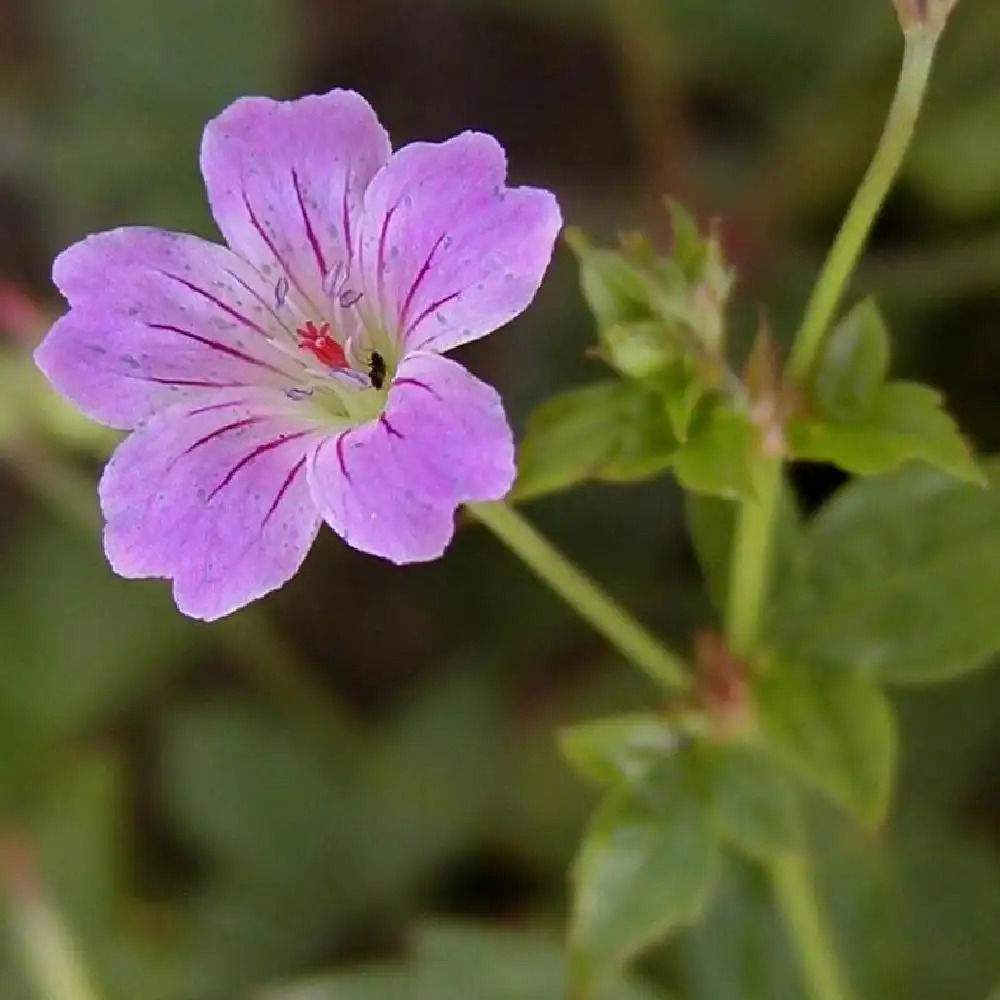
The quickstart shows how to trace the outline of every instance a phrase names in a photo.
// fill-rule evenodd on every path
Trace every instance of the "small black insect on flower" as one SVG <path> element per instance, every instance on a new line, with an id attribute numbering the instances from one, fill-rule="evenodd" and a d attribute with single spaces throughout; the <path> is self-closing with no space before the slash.
<path id="1" fill-rule="evenodd" d="M 378 351 L 372 351 L 369 364 L 369 377 L 372 387 L 378 390 L 383 387 L 387 372 L 385 360 Z"/>

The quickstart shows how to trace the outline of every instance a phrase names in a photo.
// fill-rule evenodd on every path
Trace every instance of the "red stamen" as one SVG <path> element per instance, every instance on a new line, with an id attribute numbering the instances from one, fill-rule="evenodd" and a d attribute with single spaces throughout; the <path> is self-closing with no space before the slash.
<path id="1" fill-rule="evenodd" d="M 329 323 L 324 322 L 318 328 L 314 321 L 310 320 L 304 326 L 297 329 L 296 333 L 299 339 L 299 348 L 310 351 L 324 366 L 340 368 L 347 367 L 347 360 L 342 346 L 331 336 Z"/>

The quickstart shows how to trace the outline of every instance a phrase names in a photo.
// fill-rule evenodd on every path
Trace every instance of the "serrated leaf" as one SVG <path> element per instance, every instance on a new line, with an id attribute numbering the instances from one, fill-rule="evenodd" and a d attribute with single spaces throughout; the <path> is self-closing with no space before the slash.
<path id="1" fill-rule="evenodd" d="M 790 421 L 787 430 L 788 441 L 794 458 L 829 462 L 849 472 L 861 475 L 871 475 L 894 470 L 910 459 L 924 461 L 969 482 L 982 482 L 982 473 L 971 450 L 954 421 L 942 408 L 942 398 L 936 390 L 923 384 L 898 381 L 885 384 L 876 394 L 864 418 L 848 423 L 819 422 L 798 418 Z"/>
<path id="2" fill-rule="evenodd" d="M 890 346 L 888 331 L 874 301 L 869 299 L 855 306 L 827 335 L 815 366 L 811 389 L 812 399 L 822 417 L 835 422 L 864 416 L 873 404 L 877 393 L 885 380 L 889 368 Z"/>
<path id="3" fill-rule="evenodd" d="M 989 489 L 970 486 L 934 470 L 914 465 L 887 476 L 857 481 L 840 490 L 812 522 L 795 568 L 776 595 L 769 636 L 786 657 L 831 672 L 859 669 L 888 682 L 917 683 L 946 679 L 985 664 L 1000 647 L 1000 465 L 995 460 L 986 465 Z"/>
<path id="4" fill-rule="evenodd" d="M 685 496 L 685 513 L 688 530 L 713 604 L 720 616 L 726 612 L 730 582 L 732 545 L 738 511 L 737 501 L 701 493 L 687 492 Z M 802 518 L 797 499 L 787 481 L 783 480 L 779 492 L 775 517 L 774 557 L 771 561 L 772 587 L 776 586 L 790 569 L 797 550 Z"/>
<path id="5" fill-rule="evenodd" d="M 679 744 L 679 736 L 665 717 L 651 713 L 635 713 L 576 725 L 561 731 L 559 739 L 560 747 L 567 761 L 583 776 L 601 785 L 635 785 L 642 782 L 655 764 L 675 751 Z"/>
<path id="6" fill-rule="evenodd" d="M 589 479 L 622 482 L 640 481 L 664 470 L 669 466 L 678 445 L 666 415 L 662 398 L 655 392 L 637 383 L 608 380 L 565 392 L 541 405 L 531 417 L 518 456 L 519 473 L 513 496 L 519 500 L 541 496 Z"/>
<path id="7" fill-rule="evenodd" d="M 745 498 L 752 495 L 753 487 L 751 466 L 756 442 L 756 432 L 745 415 L 730 409 L 722 403 L 712 403 L 705 406 L 695 417 L 687 439 L 674 458 L 674 471 L 684 489 L 730 498 Z"/>
<path id="8" fill-rule="evenodd" d="M 650 790 L 649 796 L 616 790 L 601 803 L 587 830 L 573 870 L 574 903 L 569 940 L 571 997 L 591 997 L 595 987 L 642 949 L 666 936 L 670 931 L 697 918 L 709 896 L 715 881 L 718 854 L 700 776 L 690 773 L 690 761 L 676 757 L 656 770 L 666 786 Z"/>
<path id="9" fill-rule="evenodd" d="M 806 665 L 784 661 L 773 663 L 769 669 L 754 679 L 755 700 L 762 734 L 767 746 L 789 768 L 868 824 L 879 825 L 887 812 L 895 772 L 897 740 L 894 713 L 886 698 L 871 680 L 857 673 L 820 671 Z"/>
<path id="10" fill-rule="evenodd" d="M 785 772 L 772 758 L 761 751 L 735 745 L 717 748 L 711 757 L 713 820 L 718 837 L 746 855 L 765 859 L 799 850 L 802 845 L 802 822 L 794 789 Z"/>

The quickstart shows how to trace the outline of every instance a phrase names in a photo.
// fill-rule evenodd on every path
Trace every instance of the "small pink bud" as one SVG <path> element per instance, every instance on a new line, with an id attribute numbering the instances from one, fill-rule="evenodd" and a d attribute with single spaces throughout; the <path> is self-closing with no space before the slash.
<path id="1" fill-rule="evenodd" d="M 925 32 L 935 35 L 940 34 L 951 12 L 959 0 L 893 0 L 904 32 L 916 31 Z"/>

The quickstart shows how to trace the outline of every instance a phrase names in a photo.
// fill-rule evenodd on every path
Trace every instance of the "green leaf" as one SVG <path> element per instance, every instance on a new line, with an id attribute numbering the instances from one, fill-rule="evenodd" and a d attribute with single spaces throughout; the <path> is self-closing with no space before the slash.
<path id="1" fill-rule="evenodd" d="M 384 964 L 314 977 L 290 986 L 272 988 L 260 995 L 259 1000 L 556 1000 L 565 994 L 565 958 L 559 942 L 539 934 L 454 924 L 434 924 L 419 928 L 414 952 L 405 963 Z M 599 992 L 595 1000 L 653 1000 L 653 992 L 616 979 Z"/>
<path id="2" fill-rule="evenodd" d="M 714 886 L 718 856 L 702 779 L 686 755 L 666 761 L 649 780 L 648 794 L 614 791 L 600 805 L 587 830 L 573 872 L 575 894 L 569 941 L 571 996 L 584 997 L 639 950 L 665 937 L 670 931 L 697 918 Z"/>
<path id="3" fill-rule="evenodd" d="M 519 474 L 513 497 L 519 500 L 536 497 L 565 488 L 588 479 L 622 482 L 639 481 L 668 468 L 679 443 L 671 430 L 661 396 L 639 383 L 606 380 L 564 393 L 542 404 L 530 418 L 518 456 Z"/>
<path id="4" fill-rule="evenodd" d="M 922 460 L 968 482 L 981 483 L 983 477 L 974 455 L 952 418 L 942 408 L 942 399 L 937 390 L 923 384 L 898 381 L 885 384 L 877 392 L 863 418 L 849 423 L 818 422 L 799 418 L 789 421 L 787 435 L 792 454 L 799 459 L 829 462 L 849 472 L 861 475 L 872 475 L 893 470 L 909 460 Z"/>
<path id="5" fill-rule="evenodd" d="M 856 673 L 820 671 L 795 662 L 777 662 L 755 679 L 755 699 L 764 742 L 785 765 L 871 826 L 882 822 L 888 809 L 895 769 L 897 744 L 895 719 L 890 705 L 873 681 Z"/>
<path id="6" fill-rule="evenodd" d="M 780 589 L 770 621 L 770 638 L 787 658 L 835 673 L 857 668 L 888 682 L 917 683 L 946 679 L 984 665 L 1000 646 L 1000 466 L 995 460 L 986 465 L 989 489 L 969 486 L 931 469 L 913 466 L 887 476 L 857 481 L 840 490 L 812 522 L 797 564 Z"/>
<path id="7" fill-rule="evenodd" d="M 814 371 L 812 389 L 813 402 L 822 416 L 835 422 L 862 416 L 869 410 L 888 373 L 890 350 L 889 335 L 874 300 L 868 299 L 853 308 L 826 337 Z"/>
<path id="8" fill-rule="evenodd" d="M 712 755 L 712 788 L 714 825 L 719 837 L 747 855 L 763 859 L 799 850 L 802 845 L 802 825 L 795 791 L 785 772 L 772 758 L 761 751 L 739 746 L 719 747 Z"/>
<path id="9" fill-rule="evenodd" d="M 689 533 L 713 604 L 719 614 L 725 615 L 730 582 L 732 545 L 739 505 L 733 500 L 701 493 L 685 492 L 685 514 Z M 790 569 L 797 551 L 802 519 L 797 499 L 787 481 L 783 480 L 778 497 L 775 519 L 774 555 L 770 568 L 773 579 L 771 587 L 776 587 Z"/>
<path id="10" fill-rule="evenodd" d="M 580 774 L 602 785 L 620 785 L 633 786 L 643 782 L 657 763 L 677 749 L 679 741 L 678 734 L 665 717 L 651 713 L 635 713 L 576 725 L 560 732 L 560 747 L 567 760 Z"/>
<path id="11" fill-rule="evenodd" d="M 745 415 L 736 412 L 721 403 L 709 403 L 696 414 L 687 439 L 674 458 L 674 471 L 684 489 L 730 498 L 744 498 L 752 495 L 751 461 L 756 439 L 756 432 Z"/>

